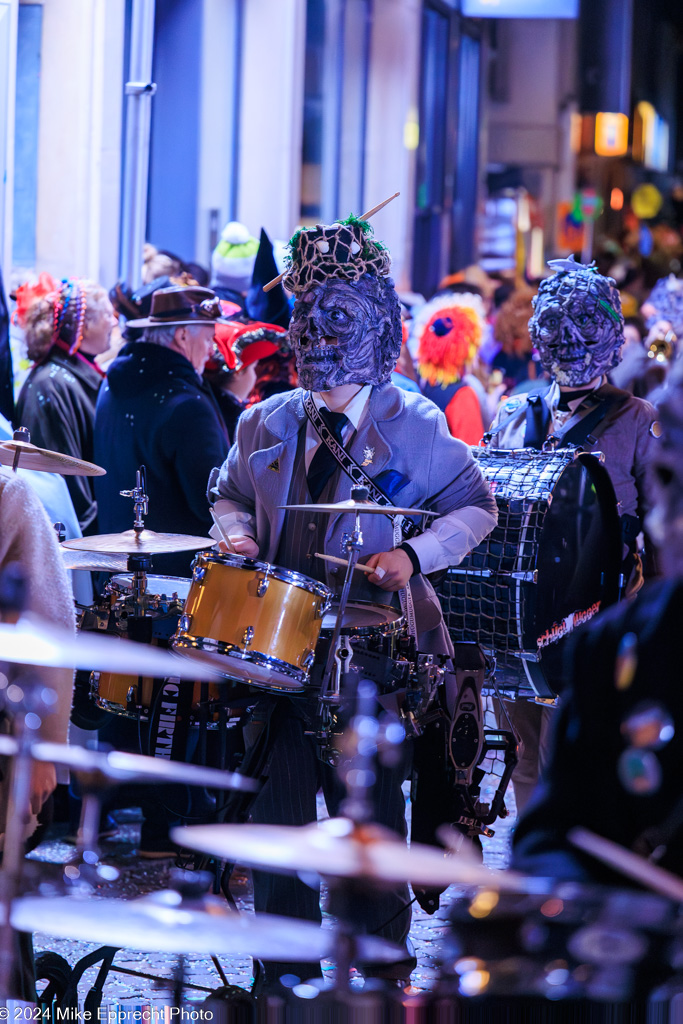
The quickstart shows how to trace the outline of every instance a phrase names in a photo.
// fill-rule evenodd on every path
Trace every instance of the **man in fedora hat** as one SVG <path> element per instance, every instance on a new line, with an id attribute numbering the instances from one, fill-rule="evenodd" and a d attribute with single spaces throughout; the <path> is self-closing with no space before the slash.
<path id="1" fill-rule="evenodd" d="M 121 532 L 132 526 L 132 504 L 118 493 L 134 484 L 136 471 L 141 464 L 146 466 L 146 486 L 150 501 L 146 526 L 155 531 L 207 535 L 211 522 L 205 495 L 210 470 L 226 457 L 229 445 L 226 430 L 214 397 L 200 376 L 213 349 L 215 326 L 223 322 L 220 301 L 209 288 L 173 286 L 155 291 L 149 317 L 128 322 L 128 327 L 144 329 L 142 337 L 126 344 L 110 367 L 97 404 L 95 426 L 95 460 L 108 471 L 96 490 L 102 513 L 99 525 L 102 532 Z M 155 557 L 155 571 L 178 576 L 189 576 L 192 553 Z"/>

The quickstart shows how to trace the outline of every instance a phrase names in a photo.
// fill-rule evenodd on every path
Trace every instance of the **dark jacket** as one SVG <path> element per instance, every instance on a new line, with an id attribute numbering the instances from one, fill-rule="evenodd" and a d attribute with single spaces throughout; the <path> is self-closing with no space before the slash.
<path id="1" fill-rule="evenodd" d="M 145 523 L 151 530 L 207 536 L 211 521 L 206 495 L 207 483 L 211 469 L 225 459 L 229 446 L 224 424 L 212 394 L 183 355 L 167 348 L 145 342 L 134 342 L 126 345 L 111 366 L 97 402 L 95 456 L 98 463 L 106 468 L 107 476 L 97 478 L 96 489 L 101 512 L 100 528 L 103 533 L 126 531 L 134 525 L 132 500 L 120 496 L 119 491 L 134 487 L 137 468 L 145 464 L 149 510 Z M 154 557 L 155 571 L 188 576 L 193 554 L 182 555 Z"/>
<path id="2" fill-rule="evenodd" d="M 47 360 L 33 367 L 20 392 L 14 420 L 15 428 L 24 426 L 30 431 L 32 444 L 91 462 L 97 461 L 94 454 L 94 425 L 96 400 L 103 376 L 90 362 L 53 348 Z M 95 491 L 92 477 L 66 476 L 65 478 L 82 531 L 92 533 L 97 531 Z"/>
<path id="3" fill-rule="evenodd" d="M 679 875 L 683 874 L 683 788 L 680 783 L 683 760 L 683 709 L 680 662 L 680 632 L 683 615 L 683 580 L 652 583 L 633 600 L 621 603 L 578 631 L 571 659 L 571 690 L 558 715 L 555 743 L 546 778 L 516 829 L 513 851 L 514 866 L 538 875 L 632 885 L 597 860 L 573 848 L 566 834 L 578 825 L 637 852 L 664 846 L 659 865 Z M 653 775 L 651 785 L 636 793 L 625 786 L 625 752 L 630 746 L 626 723 L 642 703 L 660 705 L 673 722 L 674 732 L 658 750 L 645 751 Z M 625 655 L 624 637 L 635 643 L 630 656 Z M 631 767 L 631 777 L 636 784 L 640 779 Z"/>

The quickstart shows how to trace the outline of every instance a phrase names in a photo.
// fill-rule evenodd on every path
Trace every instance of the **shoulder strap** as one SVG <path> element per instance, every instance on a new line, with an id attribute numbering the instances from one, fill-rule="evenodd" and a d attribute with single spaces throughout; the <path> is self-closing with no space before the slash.
<path id="1" fill-rule="evenodd" d="M 607 384 L 591 394 L 581 403 L 580 410 L 585 413 L 576 423 L 573 418 L 565 425 L 565 429 L 559 435 L 564 444 L 583 445 L 589 438 L 592 445 L 599 438 L 611 421 L 611 417 L 630 397 L 628 393 Z M 588 404 L 588 412 L 585 411 Z"/>
<path id="2" fill-rule="evenodd" d="M 307 391 L 303 402 L 305 411 L 317 434 L 355 485 L 367 487 L 371 500 L 381 505 L 391 505 L 389 498 L 365 472 L 362 468 L 336 439 L 325 423 L 314 403 L 311 394 Z M 420 529 L 411 521 L 402 517 L 401 530 L 404 541 L 415 535 Z M 393 524 L 395 517 L 388 515 Z"/>

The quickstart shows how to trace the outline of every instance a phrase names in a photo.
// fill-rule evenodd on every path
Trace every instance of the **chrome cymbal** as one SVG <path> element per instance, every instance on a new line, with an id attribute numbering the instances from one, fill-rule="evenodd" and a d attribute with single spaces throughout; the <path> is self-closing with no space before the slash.
<path id="1" fill-rule="evenodd" d="M 438 848 L 414 843 L 409 848 L 390 831 L 378 825 L 355 826 L 348 819 L 338 818 L 302 827 L 222 824 L 181 827 L 171 829 L 171 838 L 179 845 L 243 864 L 280 873 L 311 872 L 330 877 L 359 878 L 390 884 L 407 881 L 424 886 L 480 886 L 514 892 L 545 891 L 545 881 L 506 871 L 495 872 L 464 857 L 448 856 Z"/>
<path id="2" fill-rule="evenodd" d="M 24 615 L 14 624 L 0 623 L 0 662 L 5 662 L 43 667 L 102 670 L 136 676 L 142 675 L 160 678 L 178 677 L 182 679 L 210 680 L 223 678 L 223 673 L 202 661 L 185 659 L 173 653 L 154 646 L 93 632 L 74 633 L 33 615 Z"/>
<path id="3" fill-rule="evenodd" d="M 176 891 L 165 890 L 134 900 L 80 898 L 74 897 L 26 897 L 13 901 L 10 921 L 17 930 L 32 932 L 38 930 L 51 936 L 131 949 L 172 953 L 251 956 L 274 960 L 305 961 L 327 958 L 334 953 L 335 932 L 313 923 L 271 914 L 244 914 L 230 910 L 222 900 L 208 898 L 196 903 L 184 902 Z M 359 959 L 392 962 L 404 955 L 399 947 L 373 936 L 358 936 Z"/>
<path id="4" fill-rule="evenodd" d="M 280 509 L 303 511 L 315 513 L 330 513 L 334 514 L 349 513 L 399 515 L 415 515 L 438 516 L 439 513 L 424 509 L 401 507 L 389 505 L 382 505 L 369 501 L 354 501 L 350 499 L 341 502 L 329 503 L 294 504 L 279 506 Z"/>
<path id="5" fill-rule="evenodd" d="M 37 761 L 66 767 L 76 774 L 100 776 L 105 783 L 178 783 L 214 789 L 256 792 L 260 787 L 258 780 L 240 774 L 162 758 L 116 751 L 94 751 L 79 746 L 38 741 L 30 746 L 30 756 Z M 13 756 L 18 752 L 18 743 L 12 736 L 0 735 L 0 755 Z"/>
<path id="6" fill-rule="evenodd" d="M 202 549 L 214 546 L 215 542 L 212 538 L 170 533 L 159 533 L 146 529 L 140 531 L 130 530 L 116 534 L 90 536 L 64 541 L 63 547 L 78 551 L 101 552 L 108 554 L 159 554 Z"/>
<path id="7" fill-rule="evenodd" d="M 62 475 L 98 476 L 106 475 L 106 470 L 98 465 L 57 452 L 40 448 L 31 443 L 17 440 L 0 442 L 0 464 L 13 467 L 15 459 L 18 453 L 18 461 L 17 468 L 56 473 Z"/>
<path id="8" fill-rule="evenodd" d="M 127 572 L 127 555 L 110 555 L 87 551 L 76 551 L 60 546 L 64 560 L 66 570 L 77 570 L 100 571 L 112 573 Z"/>

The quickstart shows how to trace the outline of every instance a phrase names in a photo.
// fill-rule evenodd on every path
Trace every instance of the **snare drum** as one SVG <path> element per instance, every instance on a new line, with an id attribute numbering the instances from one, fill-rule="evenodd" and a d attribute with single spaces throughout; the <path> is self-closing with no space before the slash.
<path id="1" fill-rule="evenodd" d="M 275 692 L 301 691 L 307 682 L 324 616 L 329 606 L 331 593 L 323 584 L 301 574 L 238 555 L 203 551 L 195 559 L 193 577 L 185 608 L 172 644 L 175 651 L 199 658 L 219 667 L 227 676 Z"/>
<path id="2" fill-rule="evenodd" d="M 401 611 L 390 606 L 358 601 L 348 603 L 345 610 L 341 633 L 353 649 L 353 663 L 363 674 L 365 678 L 375 682 L 380 693 L 395 689 L 398 684 L 405 683 L 411 667 L 402 646 L 402 641 L 408 639 L 407 625 Z M 317 685 L 321 683 L 337 615 L 337 609 L 334 605 L 324 616 L 310 681 Z"/>
<path id="3" fill-rule="evenodd" d="M 360 645 L 370 650 L 377 651 L 392 659 L 397 658 L 399 641 L 407 635 L 406 622 L 400 611 L 390 606 L 359 601 L 348 602 L 344 614 L 341 633 L 349 639 L 350 643 Z M 332 606 L 324 616 L 320 636 L 321 640 L 329 640 L 333 633 L 338 609 Z"/>

